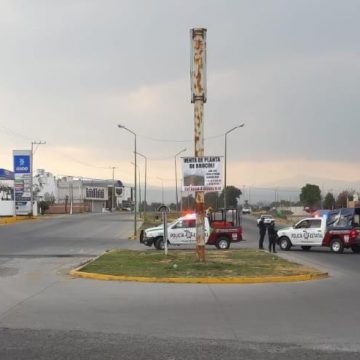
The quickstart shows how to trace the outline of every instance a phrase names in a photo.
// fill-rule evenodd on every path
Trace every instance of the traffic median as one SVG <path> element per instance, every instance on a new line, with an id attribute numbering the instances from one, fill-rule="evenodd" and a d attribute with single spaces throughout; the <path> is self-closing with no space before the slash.
<path id="1" fill-rule="evenodd" d="M 139 251 L 129 250 L 113 250 L 70 272 L 71 276 L 101 280 L 135 281 L 140 282 L 192 283 L 236 284 L 303 281 L 326 278 L 328 274 L 313 268 L 292 262 L 265 251 L 250 249 L 223 250 L 210 250 L 206 251 L 206 263 L 197 263 L 195 252 L 191 250 L 170 250 L 167 256 L 163 252 L 152 250 Z"/>

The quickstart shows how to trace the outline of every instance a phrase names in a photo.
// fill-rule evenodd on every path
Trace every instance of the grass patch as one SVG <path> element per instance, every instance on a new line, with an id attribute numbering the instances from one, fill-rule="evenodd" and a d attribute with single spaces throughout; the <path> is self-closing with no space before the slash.
<path id="1" fill-rule="evenodd" d="M 171 250 L 166 257 L 163 252 L 152 250 L 141 251 L 125 250 L 114 250 L 103 255 L 85 266 L 80 270 L 83 272 L 96 273 L 109 275 L 166 278 L 171 277 L 175 278 L 182 277 L 191 278 L 204 277 L 209 278 L 282 276 L 314 274 L 321 272 L 296 263 L 291 262 L 263 251 L 248 249 L 242 249 L 240 250 L 228 250 L 224 251 L 214 250 L 206 250 L 206 263 L 200 263 L 196 262 L 195 250 Z"/>

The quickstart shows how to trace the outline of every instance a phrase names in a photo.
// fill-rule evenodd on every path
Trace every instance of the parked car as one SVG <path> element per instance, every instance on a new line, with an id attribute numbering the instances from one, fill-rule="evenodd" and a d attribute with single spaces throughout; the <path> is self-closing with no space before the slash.
<path id="1" fill-rule="evenodd" d="M 257 219 L 257 224 L 259 224 L 261 219 L 263 219 L 263 220 L 265 224 L 269 224 L 273 221 L 275 220 L 273 219 L 272 215 L 264 215 L 266 214 L 262 215 L 261 214 L 260 218 Z"/>

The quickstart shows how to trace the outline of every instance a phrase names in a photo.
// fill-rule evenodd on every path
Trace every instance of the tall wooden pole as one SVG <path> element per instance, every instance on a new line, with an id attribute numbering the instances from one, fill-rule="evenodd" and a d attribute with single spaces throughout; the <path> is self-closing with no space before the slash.
<path id="1" fill-rule="evenodd" d="M 192 55 L 191 62 L 191 75 L 192 103 L 194 103 L 194 131 L 195 153 L 195 157 L 200 157 L 204 156 L 204 143 L 203 122 L 204 104 L 206 101 L 206 34 L 207 30 L 203 28 L 190 29 Z M 196 222 L 196 253 L 199 262 L 205 262 L 205 228 L 204 219 L 205 215 L 204 198 L 204 191 L 195 191 L 195 198 Z"/>

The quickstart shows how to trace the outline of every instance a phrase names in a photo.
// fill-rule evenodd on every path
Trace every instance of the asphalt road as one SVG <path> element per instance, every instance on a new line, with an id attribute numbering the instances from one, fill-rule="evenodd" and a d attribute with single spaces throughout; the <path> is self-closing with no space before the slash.
<path id="1" fill-rule="evenodd" d="M 145 249 L 136 241 L 126 239 L 133 229 L 131 214 L 92 214 L 61 217 L 0 227 L 0 359 L 212 359 L 288 359 L 292 356 L 296 359 L 358 359 L 360 355 L 359 327 L 360 321 L 359 301 L 360 295 L 359 282 L 360 256 L 347 251 L 342 255 L 335 255 L 323 250 L 307 252 L 293 251 L 279 254 L 292 259 L 314 265 L 330 273 L 330 279 L 299 283 L 238 285 L 162 284 L 119 282 L 109 282 L 70 278 L 67 274 L 70 269 L 107 249 L 116 248 Z M 254 218 L 246 216 L 243 221 L 246 241 L 234 247 L 256 247 L 258 236 Z"/>

